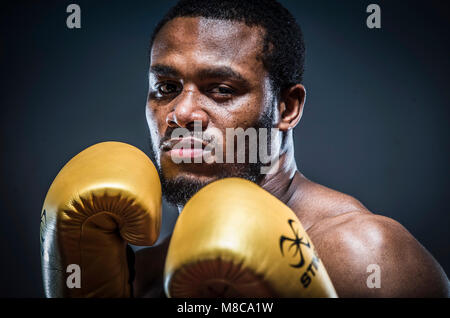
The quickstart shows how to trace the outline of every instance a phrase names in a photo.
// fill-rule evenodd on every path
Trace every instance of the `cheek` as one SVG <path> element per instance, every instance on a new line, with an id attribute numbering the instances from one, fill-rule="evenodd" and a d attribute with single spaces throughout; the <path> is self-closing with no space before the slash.
<path id="1" fill-rule="evenodd" d="M 161 116 L 160 112 L 155 112 L 151 107 L 147 105 L 146 108 L 146 119 L 150 134 L 150 138 L 151 138 L 154 145 L 158 147 L 160 143 L 161 137 L 161 133 L 164 129 L 161 125 Z"/>
<path id="2" fill-rule="evenodd" d="M 265 107 L 263 99 L 259 96 L 250 96 L 246 98 L 242 98 L 237 101 L 232 107 L 224 107 L 222 111 L 215 113 L 218 115 L 217 118 L 218 126 L 222 127 L 225 133 L 225 128 L 241 128 L 245 130 L 250 127 L 254 127 L 258 122 L 261 115 Z"/>
<path id="3" fill-rule="evenodd" d="M 230 131 L 230 136 L 227 135 L 227 128 L 237 129 L 238 128 L 242 128 L 245 132 L 248 128 L 255 127 L 257 123 L 258 123 L 265 106 L 263 99 L 259 95 L 242 99 L 237 103 L 232 106 L 220 108 L 215 112 L 213 112 L 214 120 L 213 118 L 214 125 L 221 133 L 222 138 L 218 138 L 222 144 L 221 146 L 223 154 L 226 155 L 229 150 L 236 151 L 237 143 L 236 137 L 234 137 L 234 149 L 228 149 L 227 147 L 232 146 L 228 139 L 231 135 L 232 137 L 234 132 Z"/>
<path id="4" fill-rule="evenodd" d="M 151 131 L 160 132 L 161 132 L 165 131 L 167 114 L 165 114 L 164 109 L 163 107 L 153 107 L 149 104 L 147 104 L 146 109 L 146 117 L 148 126 Z"/>

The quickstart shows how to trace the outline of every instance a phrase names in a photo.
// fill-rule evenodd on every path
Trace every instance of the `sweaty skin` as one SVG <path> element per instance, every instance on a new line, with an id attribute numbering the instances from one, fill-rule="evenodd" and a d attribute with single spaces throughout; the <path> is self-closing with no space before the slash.
<path id="1" fill-rule="evenodd" d="M 404 227 L 394 220 L 372 213 L 353 197 L 330 189 L 309 180 L 299 172 L 295 163 L 292 130 L 301 118 L 306 94 L 303 85 L 297 84 L 282 92 L 274 118 L 274 126 L 285 132 L 286 137 L 281 147 L 280 166 L 276 173 L 266 175 L 260 185 L 281 200 L 295 212 L 314 244 L 340 297 L 449 297 L 449 283 L 445 272 L 432 256 Z M 182 17 L 168 22 L 157 35 L 151 51 L 151 67 L 149 79 L 149 97 L 146 110 L 152 140 L 156 145 L 174 127 L 191 127 L 195 120 L 201 120 L 204 130 L 212 127 L 224 132 L 226 127 L 253 127 L 263 112 L 273 105 L 274 97 L 271 92 L 269 78 L 261 59 L 261 36 L 265 31 L 258 27 L 250 27 L 242 23 L 199 18 L 188 18 Z M 139 297 L 164 297 L 163 286 L 164 263 L 171 235 L 157 247 L 143 249 L 136 252 L 136 274 L 134 284 L 134 296 Z M 159 155 L 160 165 L 168 179 L 177 176 L 205 181 L 213 181 L 218 169 L 228 169 L 218 164 L 175 165 L 163 150 Z M 379 265 L 381 272 L 381 288 L 368 288 L 366 282 L 369 275 L 366 268 L 371 264 Z M 203 70 L 227 67 L 240 74 L 238 78 L 227 76 L 218 76 Z"/>

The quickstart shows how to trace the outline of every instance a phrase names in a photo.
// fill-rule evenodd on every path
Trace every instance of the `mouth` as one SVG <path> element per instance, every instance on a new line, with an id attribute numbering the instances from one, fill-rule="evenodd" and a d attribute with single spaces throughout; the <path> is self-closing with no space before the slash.
<path id="1" fill-rule="evenodd" d="M 210 154 L 212 151 L 205 149 L 208 144 L 206 141 L 193 137 L 186 137 L 184 138 L 174 138 L 167 141 L 163 142 L 161 147 L 162 151 L 168 154 L 173 159 L 184 159 L 191 158 L 189 159 L 201 158 L 206 154 Z"/>

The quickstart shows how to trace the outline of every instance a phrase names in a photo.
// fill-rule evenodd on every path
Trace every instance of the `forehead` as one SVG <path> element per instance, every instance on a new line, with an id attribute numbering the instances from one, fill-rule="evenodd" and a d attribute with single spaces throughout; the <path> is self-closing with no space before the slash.
<path id="1" fill-rule="evenodd" d="M 159 32 L 154 41 L 151 52 L 151 64 L 181 64 L 188 65 L 192 67 L 198 64 L 232 66 L 243 72 L 251 70 L 255 73 L 263 71 L 262 56 L 262 50 L 264 31 L 261 27 L 257 26 L 250 27 L 241 22 L 230 21 L 196 17 L 179 17 L 168 22 Z"/>

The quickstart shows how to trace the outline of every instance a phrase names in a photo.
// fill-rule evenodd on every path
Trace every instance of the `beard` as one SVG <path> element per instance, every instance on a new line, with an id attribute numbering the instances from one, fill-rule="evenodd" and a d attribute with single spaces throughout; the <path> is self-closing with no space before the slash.
<path id="1" fill-rule="evenodd" d="M 167 202 L 181 208 L 202 188 L 210 183 L 223 178 L 238 177 L 251 181 L 258 184 L 262 181 L 265 175 L 261 173 L 261 168 L 267 164 L 262 163 L 258 155 L 255 163 L 248 162 L 247 157 L 245 163 L 220 163 L 220 168 L 213 180 L 205 181 L 180 176 L 173 178 L 166 178 L 160 162 L 159 158 L 157 157 L 159 146 L 155 145 L 150 137 L 150 151 L 149 155 L 151 159 L 155 164 L 160 178 L 162 189 L 162 193 Z M 259 120 L 253 128 L 258 130 L 261 128 L 268 129 L 267 140 L 268 153 L 271 153 L 271 138 L 270 129 L 272 128 L 274 115 L 272 108 L 269 108 L 269 110 L 262 114 Z M 247 141 L 245 147 L 246 154 L 249 154 L 249 147 Z M 258 143 L 266 141 L 258 140 Z"/>

